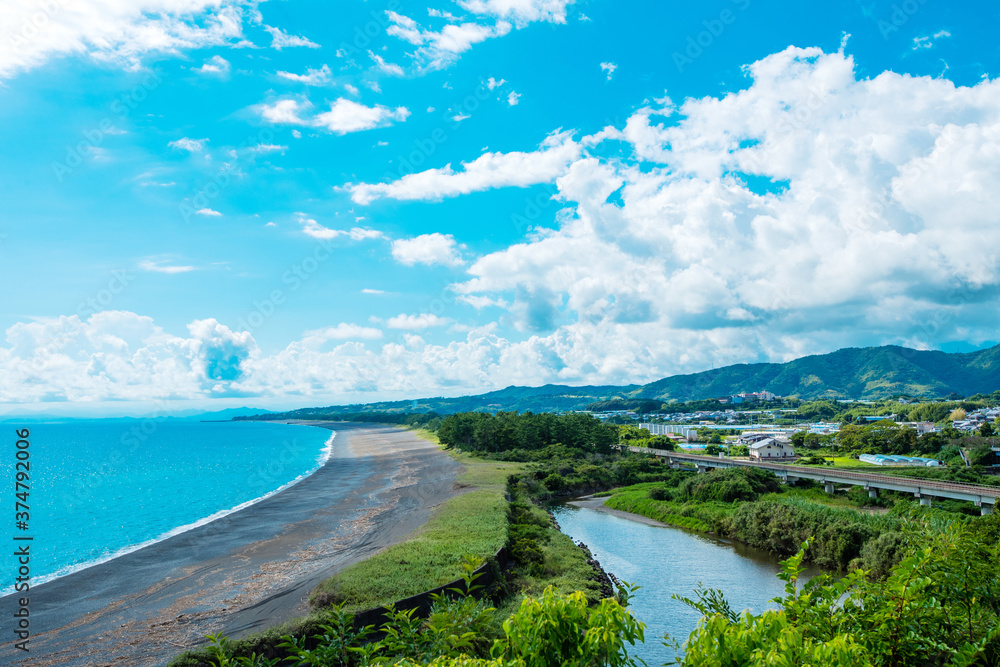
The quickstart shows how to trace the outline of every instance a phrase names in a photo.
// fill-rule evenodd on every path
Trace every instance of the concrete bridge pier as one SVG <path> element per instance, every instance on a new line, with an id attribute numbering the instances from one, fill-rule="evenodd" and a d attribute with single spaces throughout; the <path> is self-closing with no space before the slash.
<path id="1" fill-rule="evenodd" d="M 868 495 L 870 499 L 877 499 L 878 496 L 877 491 L 875 488 L 868 488 Z"/>
<path id="2" fill-rule="evenodd" d="M 925 506 L 928 507 L 932 506 L 932 501 L 931 497 L 917 493 L 915 497 L 919 498 L 919 502 L 921 506 Z"/>
<path id="3" fill-rule="evenodd" d="M 829 494 L 834 494 L 835 492 L 835 484 L 832 482 L 825 482 L 824 484 L 825 492 Z"/>
<path id="4" fill-rule="evenodd" d="M 994 506 L 992 505 L 982 504 L 980 508 L 981 512 L 981 516 L 985 516 L 991 514 L 992 514 Z"/>

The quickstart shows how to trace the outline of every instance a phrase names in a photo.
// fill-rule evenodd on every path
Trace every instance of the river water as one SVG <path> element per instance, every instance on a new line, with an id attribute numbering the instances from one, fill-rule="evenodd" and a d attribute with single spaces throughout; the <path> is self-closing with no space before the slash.
<path id="1" fill-rule="evenodd" d="M 650 667 L 672 661 L 678 654 L 673 647 L 663 646 L 665 632 L 681 646 L 698 623 L 700 613 L 671 597 L 675 593 L 693 599 L 698 584 L 722 590 L 734 611 L 749 609 L 757 613 L 764 609 L 776 607 L 770 600 L 784 594 L 784 583 L 775 576 L 780 571 L 779 560 L 766 552 L 753 548 L 678 528 L 649 525 L 595 510 L 568 505 L 558 505 L 551 507 L 564 533 L 588 546 L 603 568 L 621 580 L 642 586 L 629 607 L 646 626 L 645 643 L 629 653 L 644 659 Z M 806 571 L 804 575 L 814 575 L 819 571 Z"/>

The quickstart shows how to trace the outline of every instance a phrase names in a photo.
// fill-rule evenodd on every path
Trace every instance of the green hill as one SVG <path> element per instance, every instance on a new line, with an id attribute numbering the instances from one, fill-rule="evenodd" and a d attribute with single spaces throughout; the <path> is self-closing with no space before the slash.
<path id="1" fill-rule="evenodd" d="M 895 346 L 842 349 L 829 354 L 808 356 L 785 363 L 740 364 L 698 373 L 673 376 L 644 385 L 574 387 L 563 385 L 546 385 L 538 387 L 510 387 L 484 394 L 451 398 L 437 397 L 412 400 L 309 408 L 280 414 L 282 418 L 305 418 L 322 414 L 373 412 L 395 413 L 432 411 L 446 413 L 480 410 L 553 411 L 582 409 L 591 403 L 616 399 L 651 399 L 667 402 L 700 400 L 746 392 L 766 390 L 783 397 L 794 396 L 804 400 L 829 399 L 878 399 L 901 395 L 926 398 L 943 398 L 953 394 L 990 393 L 1000 388 L 1000 350 L 999 346 L 969 353 L 948 353 L 937 351 L 921 351 Z"/>

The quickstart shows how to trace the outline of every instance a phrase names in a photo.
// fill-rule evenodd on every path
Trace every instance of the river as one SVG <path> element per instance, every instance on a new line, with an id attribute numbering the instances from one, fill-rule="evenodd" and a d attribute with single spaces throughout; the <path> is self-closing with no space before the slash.
<path id="1" fill-rule="evenodd" d="M 679 528 L 650 525 L 591 509 L 562 504 L 551 507 L 564 533 L 588 546 L 603 568 L 621 580 L 642 586 L 629 607 L 646 626 L 645 643 L 630 653 L 643 659 L 651 667 L 674 660 L 678 656 L 673 647 L 664 646 L 662 642 L 665 632 L 682 645 L 697 624 L 701 614 L 683 603 L 670 598 L 673 593 L 693 598 L 695 589 L 701 582 L 705 587 L 721 589 L 733 609 L 738 612 L 748 608 L 757 613 L 775 605 L 770 600 L 783 594 L 784 583 L 775 576 L 780 571 L 779 560 L 766 552 L 746 546 Z M 816 574 L 816 570 L 803 573 L 809 576 Z"/>

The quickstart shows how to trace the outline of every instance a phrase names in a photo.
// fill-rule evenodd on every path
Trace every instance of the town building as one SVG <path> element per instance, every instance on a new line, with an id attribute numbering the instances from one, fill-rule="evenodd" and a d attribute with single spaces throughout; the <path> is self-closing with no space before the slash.
<path id="1" fill-rule="evenodd" d="M 749 445 L 749 453 L 751 460 L 771 461 L 778 460 L 789 460 L 795 458 L 794 447 L 788 442 L 772 438 L 765 438 Z"/>

